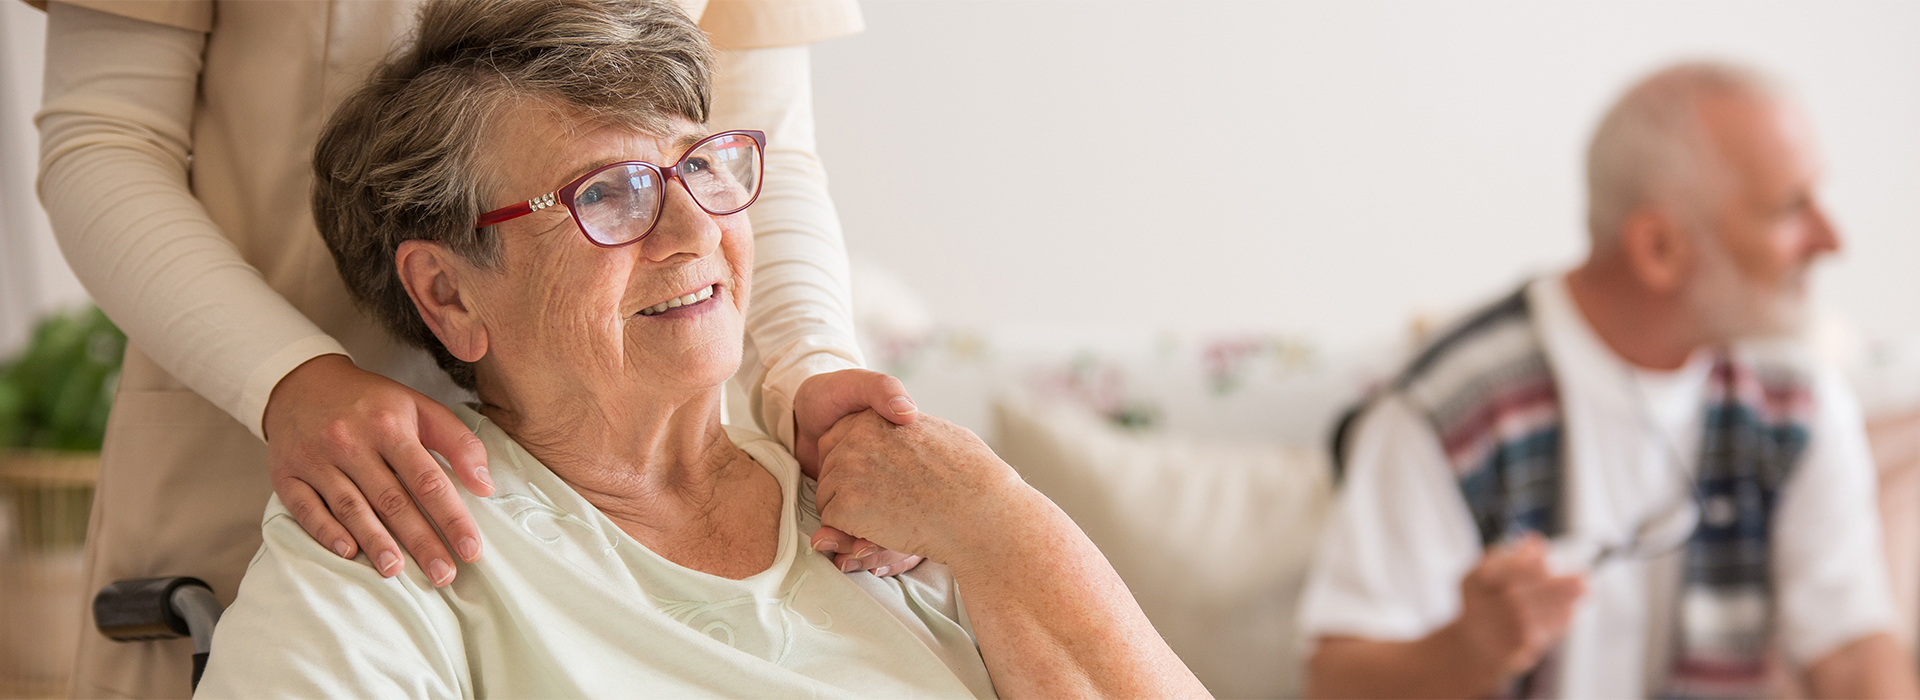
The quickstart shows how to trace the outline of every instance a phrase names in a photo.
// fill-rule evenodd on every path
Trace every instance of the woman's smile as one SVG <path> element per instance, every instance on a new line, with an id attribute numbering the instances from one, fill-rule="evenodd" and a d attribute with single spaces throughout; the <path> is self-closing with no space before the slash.
<path id="1" fill-rule="evenodd" d="M 717 282 L 700 287 L 693 291 L 680 295 L 639 311 L 637 315 L 649 317 L 664 317 L 677 318 L 703 315 L 716 306 L 707 302 L 721 295 L 721 287 Z"/>

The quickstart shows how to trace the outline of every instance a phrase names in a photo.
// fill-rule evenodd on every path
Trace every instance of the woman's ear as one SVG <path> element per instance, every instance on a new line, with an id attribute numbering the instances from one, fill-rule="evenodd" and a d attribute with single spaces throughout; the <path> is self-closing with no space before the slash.
<path id="1" fill-rule="evenodd" d="M 1688 232 L 1668 213 L 1656 207 L 1642 207 L 1629 216 L 1622 229 L 1622 243 L 1635 279 L 1652 292 L 1664 295 L 1678 293 L 1683 287 L 1692 265 L 1696 247 Z"/>
<path id="2" fill-rule="evenodd" d="M 418 313 L 433 333 L 454 357 L 468 363 L 478 362 L 486 353 L 488 341 L 486 325 L 463 291 L 462 282 L 472 274 L 473 268 L 441 244 L 422 240 L 409 240 L 401 243 L 396 251 L 395 262 L 398 274 Z"/>

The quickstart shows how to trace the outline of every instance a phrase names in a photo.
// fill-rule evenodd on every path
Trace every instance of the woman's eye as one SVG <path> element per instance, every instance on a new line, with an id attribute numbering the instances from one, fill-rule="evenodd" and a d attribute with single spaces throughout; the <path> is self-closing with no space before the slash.
<path id="1" fill-rule="evenodd" d="M 689 158 L 683 162 L 682 169 L 683 174 L 689 174 L 705 172 L 711 169 L 710 163 L 704 158 L 696 157 Z"/>
<path id="2" fill-rule="evenodd" d="M 575 205 L 590 205 L 597 204 L 605 198 L 605 187 L 604 183 L 595 183 L 575 193 Z"/>

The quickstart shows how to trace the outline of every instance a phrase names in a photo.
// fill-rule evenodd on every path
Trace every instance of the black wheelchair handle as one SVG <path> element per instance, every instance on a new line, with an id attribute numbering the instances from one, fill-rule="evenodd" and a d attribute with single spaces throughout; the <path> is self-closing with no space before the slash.
<path id="1" fill-rule="evenodd" d="M 102 588 L 92 601 L 96 627 L 104 635 L 117 641 L 127 642 L 178 638 L 190 635 L 192 631 L 187 621 L 173 606 L 171 600 L 177 590 L 186 586 L 195 586 L 211 592 L 211 587 L 203 581 L 190 577 L 163 577 L 116 581 Z"/>
<path id="2" fill-rule="evenodd" d="M 208 584 L 194 577 L 163 577 L 117 581 L 102 588 L 94 597 L 93 608 L 96 627 L 103 635 L 120 642 L 160 640 L 191 636 L 194 644 L 192 684 L 196 689 L 206 665 L 215 626 L 222 613 L 222 607 Z"/>

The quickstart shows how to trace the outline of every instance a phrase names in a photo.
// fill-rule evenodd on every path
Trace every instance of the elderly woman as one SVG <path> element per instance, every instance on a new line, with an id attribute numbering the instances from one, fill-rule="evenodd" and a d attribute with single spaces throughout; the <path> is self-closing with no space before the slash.
<path id="1" fill-rule="evenodd" d="M 744 210 L 758 194 L 763 135 L 749 131 L 707 133 L 709 49 L 702 34 L 672 4 L 642 0 L 447 1 L 424 8 L 417 42 L 344 102 L 317 147 L 315 216 L 352 294 L 399 337 L 427 348 L 481 402 L 459 414 L 486 445 L 494 494 L 463 497 L 492 549 L 443 589 L 441 573 L 411 566 L 395 579 L 335 556 L 307 536 L 277 499 L 267 506 L 263 545 L 220 627 L 201 694 L 212 696 L 628 696 L 1013 695 L 1192 696 L 1206 693 L 1154 632 L 1104 560 L 1074 525 L 967 432 L 931 417 L 900 427 L 862 413 L 828 433 L 819 496 L 777 441 L 720 424 L 721 385 L 739 366 L 753 244 Z M 936 561 L 892 580 L 841 572 L 808 541 L 823 512 L 828 525 Z"/>

